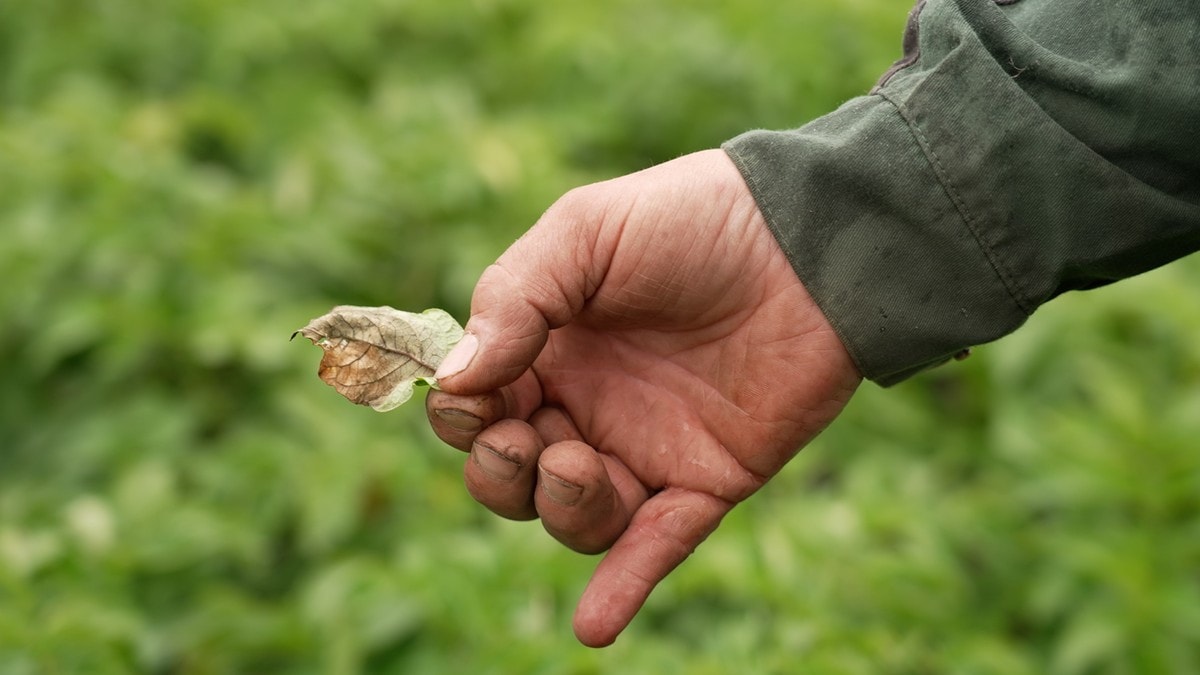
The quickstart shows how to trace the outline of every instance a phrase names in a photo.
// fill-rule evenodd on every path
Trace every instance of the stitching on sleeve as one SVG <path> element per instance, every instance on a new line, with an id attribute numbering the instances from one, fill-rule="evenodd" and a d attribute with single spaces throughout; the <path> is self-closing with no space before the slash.
<path id="1" fill-rule="evenodd" d="M 941 186 L 954 205 L 974 239 L 1015 304 L 1027 315 L 1031 315 L 1036 307 L 1028 298 L 1017 278 L 985 239 L 979 227 L 979 223 L 955 188 L 937 153 L 916 123 L 907 115 L 901 106 L 884 92 L 878 92 L 879 96 L 891 104 L 904 121 L 916 139 L 920 148 L 930 163 Z"/>

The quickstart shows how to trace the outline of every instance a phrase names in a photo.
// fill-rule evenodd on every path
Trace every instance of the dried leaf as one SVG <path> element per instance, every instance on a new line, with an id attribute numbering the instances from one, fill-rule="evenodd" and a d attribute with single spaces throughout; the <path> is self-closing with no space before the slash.
<path id="1" fill-rule="evenodd" d="M 437 385 L 432 376 L 444 357 L 463 335 L 463 329 L 452 316 L 440 309 L 429 309 L 419 314 L 383 307 L 338 306 L 325 315 L 315 319 L 291 336 L 302 335 L 324 350 L 318 373 L 323 380 L 352 402 L 384 412 L 399 406 L 410 398 L 415 384 Z"/>

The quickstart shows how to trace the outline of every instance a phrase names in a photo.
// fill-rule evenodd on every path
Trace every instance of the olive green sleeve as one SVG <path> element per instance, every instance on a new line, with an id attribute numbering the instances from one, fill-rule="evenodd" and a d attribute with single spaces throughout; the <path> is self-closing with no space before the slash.
<path id="1" fill-rule="evenodd" d="M 905 38 L 905 56 L 874 91 L 794 131 L 751 131 L 723 145 L 747 181 L 769 225 L 803 283 L 834 326 L 865 376 L 886 386 L 943 361 L 965 348 L 998 338 L 1018 328 L 1035 309 L 1063 291 L 1096 287 L 1143 272 L 1200 249 L 1200 13 L 1189 3 L 1148 0 L 1007 0 L 928 0 L 914 9 Z"/>

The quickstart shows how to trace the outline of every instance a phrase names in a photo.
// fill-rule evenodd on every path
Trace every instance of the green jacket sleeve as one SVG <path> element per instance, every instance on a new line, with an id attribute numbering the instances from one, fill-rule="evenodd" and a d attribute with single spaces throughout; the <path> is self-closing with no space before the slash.
<path id="1" fill-rule="evenodd" d="M 905 55 L 869 95 L 851 100 L 837 110 L 794 131 L 751 131 L 723 145 L 746 179 L 768 223 L 798 275 L 844 341 L 864 376 L 884 385 L 895 383 L 972 345 L 994 340 L 1018 328 L 1037 307 L 1066 290 L 1091 288 L 1143 272 L 1200 249 L 1200 13 L 1193 3 L 1161 0 L 927 0 L 914 8 L 905 37 Z"/>

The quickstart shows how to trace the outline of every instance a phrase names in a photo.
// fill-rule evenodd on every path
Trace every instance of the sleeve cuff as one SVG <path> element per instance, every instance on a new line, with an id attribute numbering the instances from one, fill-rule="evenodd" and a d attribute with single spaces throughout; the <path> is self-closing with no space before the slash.
<path id="1" fill-rule="evenodd" d="M 1194 71 L 1156 54 L 1174 55 L 1196 19 L 1182 9 L 1167 22 L 1170 32 L 1138 32 L 1137 50 L 1116 69 L 1107 41 L 1089 41 L 1090 62 L 1066 58 L 1028 36 L 1022 28 L 1068 23 L 1079 17 L 1053 3 L 1028 5 L 1029 13 L 1007 14 L 993 2 L 919 2 L 911 46 L 920 54 L 889 76 L 874 95 L 854 99 L 837 110 L 792 132 L 753 131 L 723 145 L 744 176 L 767 222 L 803 283 L 826 315 L 866 377 L 886 386 L 944 361 L 968 347 L 996 339 L 1018 328 L 1037 307 L 1064 291 L 1097 287 L 1153 268 L 1200 249 L 1200 211 L 1193 117 L 1183 115 L 1196 90 L 1186 85 Z"/>
<path id="2" fill-rule="evenodd" d="M 992 340 L 1016 329 L 1028 316 L 1027 308 L 1011 293 L 975 237 L 953 195 L 943 185 L 908 123 L 891 102 L 879 95 L 853 99 L 834 112 L 791 132 L 753 131 L 728 141 L 723 146 L 746 180 L 768 224 L 802 282 L 836 330 L 864 376 L 886 387 L 945 361 L 969 346 Z"/>

